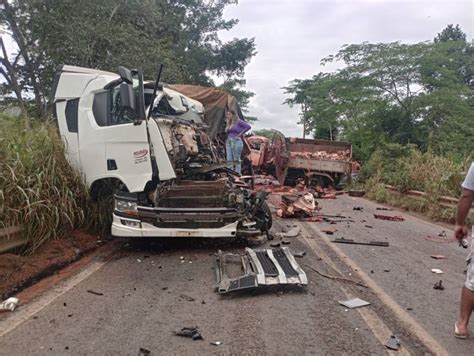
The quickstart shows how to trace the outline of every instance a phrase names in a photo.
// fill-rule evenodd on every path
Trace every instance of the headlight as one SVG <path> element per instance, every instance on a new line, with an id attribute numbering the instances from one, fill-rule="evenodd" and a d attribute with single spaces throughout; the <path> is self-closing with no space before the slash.
<path id="1" fill-rule="evenodd" d="M 124 212 L 130 215 L 138 215 L 137 207 L 137 203 L 133 201 L 127 200 L 123 200 L 116 198 L 115 201 L 115 209 L 118 211 Z"/>

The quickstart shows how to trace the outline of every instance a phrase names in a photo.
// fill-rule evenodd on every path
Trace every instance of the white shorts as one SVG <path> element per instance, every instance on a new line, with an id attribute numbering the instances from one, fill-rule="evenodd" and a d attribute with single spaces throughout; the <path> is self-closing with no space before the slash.
<path id="1" fill-rule="evenodd" d="M 469 254 L 467 259 L 468 265 L 466 274 L 466 278 L 465 287 L 474 292 L 474 227 L 473 229 L 471 239 L 471 250 Z"/>

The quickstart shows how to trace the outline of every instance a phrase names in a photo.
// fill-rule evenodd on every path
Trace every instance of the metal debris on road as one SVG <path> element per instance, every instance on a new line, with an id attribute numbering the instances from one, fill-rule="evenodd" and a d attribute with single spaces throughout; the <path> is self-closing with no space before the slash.
<path id="1" fill-rule="evenodd" d="M 429 256 L 434 259 L 446 259 L 446 256 L 438 254 L 434 254 L 434 255 Z"/>
<path id="2" fill-rule="evenodd" d="M 398 351 L 401 345 L 401 343 L 399 339 L 394 335 L 392 335 L 385 345 L 387 348 L 396 351 Z"/>
<path id="3" fill-rule="evenodd" d="M 151 354 L 151 351 L 147 349 L 143 348 L 140 348 L 139 351 L 138 356 L 147 356 Z"/>
<path id="4" fill-rule="evenodd" d="M 181 294 L 179 297 L 184 300 L 190 302 L 195 301 L 195 298 L 189 296 L 185 294 Z"/>
<path id="5" fill-rule="evenodd" d="M 211 342 L 211 345 L 218 346 L 222 345 L 224 343 L 220 341 L 214 341 L 216 342 Z"/>
<path id="6" fill-rule="evenodd" d="M 283 240 L 281 243 L 284 245 L 288 245 L 292 242 L 285 240 Z"/>
<path id="7" fill-rule="evenodd" d="M 302 215 L 307 217 L 311 217 L 313 213 L 317 208 L 317 203 L 312 193 L 306 193 L 302 195 L 296 194 L 290 194 L 282 195 L 282 201 L 280 207 L 277 211 L 277 215 L 280 217 L 285 218 L 293 217 Z"/>
<path id="8" fill-rule="evenodd" d="M 438 281 L 440 282 L 435 283 L 433 289 L 438 290 L 444 290 L 445 288 L 443 284 L 442 285 L 442 280 Z"/>
<path id="9" fill-rule="evenodd" d="M 364 207 L 360 206 L 355 206 L 354 205 L 353 210 L 358 211 L 363 211 Z"/>
<path id="10" fill-rule="evenodd" d="M 364 225 L 364 227 L 369 228 L 373 228 L 373 226 L 369 225 Z"/>
<path id="11" fill-rule="evenodd" d="M 321 222 L 322 220 L 322 218 L 318 216 L 314 216 L 312 217 L 304 218 L 300 218 L 299 221 L 310 222 Z"/>
<path id="12" fill-rule="evenodd" d="M 371 304 L 371 303 L 366 301 L 359 298 L 355 298 L 345 301 L 339 301 L 338 303 L 350 309 L 352 309 L 367 306 Z"/>
<path id="13" fill-rule="evenodd" d="M 95 295 L 102 296 L 103 296 L 103 293 L 94 291 L 95 290 L 89 290 L 88 288 L 87 292 Z"/>
<path id="14" fill-rule="evenodd" d="M 299 251 L 297 252 L 293 252 L 293 256 L 298 258 L 302 258 L 306 255 L 306 251 Z"/>
<path id="15" fill-rule="evenodd" d="M 362 245 L 379 246 L 384 247 L 389 247 L 389 243 L 384 241 L 379 241 L 361 242 L 355 241 L 352 239 L 347 239 L 343 237 L 339 238 L 335 238 L 337 239 L 331 241 L 331 242 L 336 243 L 338 243 L 353 244 Z"/>
<path id="16" fill-rule="evenodd" d="M 297 226 L 294 227 L 286 232 L 280 232 L 275 235 L 278 237 L 283 238 L 287 237 L 288 238 L 292 238 L 296 237 L 300 234 L 301 228 Z"/>
<path id="17" fill-rule="evenodd" d="M 272 243 L 270 243 L 270 247 L 276 248 L 280 247 L 280 243 L 276 242 Z"/>
<path id="18" fill-rule="evenodd" d="M 373 214 L 376 219 L 386 220 L 391 221 L 404 221 L 405 219 L 403 217 L 399 216 L 392 216 L 377 214 Z"/>
<path id="19" fill-rule="evenodd" d="M 180 330 L 176 331 L 173 331 L 174 334 L 179 336 L 190 337 L 195 341 L 196 340 L 203 340 L 203 338 L 197 326 L 195 327 L 184 327 Z"/>
<path id="20" fill-rule="evenodd" d="M 339 230 L 335 229 L 337 228 L 333 228 L 329 227 L 330 228 L 324 228 L 320 230 L 323 232 L 324 232 L 329 235 L 332 235 Z"/>
<path id="21" fill-rule="evenodd" d="M 16 307 L 17 307 L 19 303 L 19 299 L 14 297 L 11 297 L 7 299 L 0 303 L 0 311 L 14 311 Z"/>
<path id="22" fill-rule="evenodd" d="M 431 273 L 432 272 L 436 274 L 443 274 L 444 272 L 440 269 L 433 268 L 435 269 L 431 269 Z"/>
<path id="23" fill-rule="evenodd" d="M 321 276 L 329 279 L 352 283 L 358 286 L 365 287 L 363 288 L 368 288 L 368 286 L 360 282 L 354 281 L 354 280 L 342 277 L 328 275 L 324 273 L 321 272 L 315 268 L 310 265 L 306 264 L 304 265 L 309 268 Z M 317 260 L 322 260 L 320 259 L 319 259 Z"/>
<path id="24" fill-rule="evenodd" d="M 253 250 L 246 247 L 244 255 L 229 253 L 218 252 L 216 260 L 216 288 L 218 292 L 222 294 L 240 290 L 251 289 L 262 286 L 275 285 L 295 285 L 300 286 L 307 285 L 308 281 L 305 273 L 298 264 L 288 247 L 284 247 L 276 249 L 261 249 Z M 236 277 L 230 277 L 237 269 L 244 272 Z"/>
<path id="25" fill-rule="evenodd" d="M 393 209 L 385 207 L 377 207 L 376 210 L 390 211 L 394 210 Z"/>

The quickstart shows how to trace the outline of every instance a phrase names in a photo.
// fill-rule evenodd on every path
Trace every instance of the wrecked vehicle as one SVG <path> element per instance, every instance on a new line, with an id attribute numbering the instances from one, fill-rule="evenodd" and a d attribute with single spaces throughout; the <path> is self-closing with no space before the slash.
<path id="1" fill-rule="evenodd" d="M 61 135 L 66 147 L 67 160 L 81 172 L 94 197 L 115 191 L 112 230 L 112 235 L 130 237 L 197 237 L 220 238 L 258 238 L 271 227 L 271 214 L 263 196 L 235 183 L 235 173 L 228 170 L 215 142 L 221 128 L 225 127 L 224 116 L 228 106 L 207 113 L 201 102 L 159 82 L 159 74 L 155 82 L 145 82 L 141 70 L 131 70 L 119 66 L 119 74 L 103 71 L 64 65 L 56 75 L 53 87 L 55 109 Z"/>
<path id="2" fill-rule="evenodd" d="M 259 138 L 252 139 L 252 137 L 247 138 L 252 148 L 252 154 L 255 171 L 263 171 L 276 177 L 281 185 L 287 185 L 294 186 L 298 180 L 303 179 L 307 186 L 336 186 L 343 177 L 350 177 L 353 165 L 352 156 L 352 145 L 346 142 L 297 138 L 293 137 L 286 137 L 279 131 L 273 130 L 274 133 L 271 141 L 263 141 Z M 263 144 L 258 144 L 261 140 Z"/>
<path id="3" fill-rule="evenodd" d="M 240 290 L 252 289 L 260 286 L 283 285 L 295 285 L 302 286 L 308 284 L 307 276 L 298 264 L 295 259 L 289 248 L 284 247 L 276 249 L 261 249 L 253 250 L 247 247 L 244 255 L 229 253 L 218 252 L 216 259 L 216 288 L 219 293 L 223 294 Z"/>

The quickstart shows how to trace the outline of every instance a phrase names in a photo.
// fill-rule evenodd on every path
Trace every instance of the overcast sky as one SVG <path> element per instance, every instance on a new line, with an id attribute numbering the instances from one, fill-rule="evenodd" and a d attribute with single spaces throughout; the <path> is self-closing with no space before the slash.
<path id="1" fill-rule="evenodd" d="M 360 43 L 364 41 L 375 42 L 387 42 L 398 41 L 414 43 L 433 39 L 448 24 L 459 24 L 471 41 L 474 31 L 474 0 L 401 0 L 397 1 L 385 0 L 240 0 L 238 5 L 228 6 L 224 14 L 225 18 L 235 18 L 240 21 L 231 31 L 221 32 L 219 37 L 223 40 L 229 40 L 236 37 L 255 37 L 257 54 L 246 68 L 247 89 L 256 93 L 255 97 L 251 100 L 249 114 L 258 117 L 259 121 L 254 124 L 254 128 L 274 128 L 282 131 L 289 136 L 302 136 L 302 127 L 297 125 L 299 108 L 290 108 L 282 103 L 286 98 L 281 88 L 296 78 L 308 78 L 320 71 L 332 71 L 335 67 L 321 67 L 319 63 L 322 58 L 339 50 L 343 44 Z"/>

